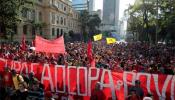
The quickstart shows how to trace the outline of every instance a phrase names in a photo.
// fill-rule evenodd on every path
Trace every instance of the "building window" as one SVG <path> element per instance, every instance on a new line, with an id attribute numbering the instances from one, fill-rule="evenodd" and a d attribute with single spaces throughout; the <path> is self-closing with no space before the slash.
<path id="1" fill-rule="evenodd" d="M 64 9 L 64 5 L 62 3 L 61 5 L 61 9 L 63 10 Z"/>
<path id="2" fill-rule="evenodd" d="M 60 4 L 58 1 L 57 3 L 58 9 L 60 5 Z"/>
<path id="3" fill-rule="evenodd" d="M 41 23 L 42 19 L 42 12 L 39 12 L 39 20 Z"/>
<path id="4" fill-rule="evenodd" d="M 56 14 L 52 13 L 52 24 L 55 24 L 55 15 Z"/>
<path id="5" fill-rule="evenodd" d="M 66 18 L 64 18 L 64 25 L 66 25 Z"/>
<path id="6" fill-rule="evenodd" d="M 63 29 L 61 29 L 61 34 L 60 34 L 62 37 L 63 33 Z"/>
<path id="7" fill-rule="evenodd" d="M 66 5 L 64 8 L 64 11 L 66 11 Z"/>
<path id="8" fill-rule="evenodd" d="M 27 34 L 27 25 L 24 25 L 23 28 L 23 33 L 26 34 Z"/>
<path id="9" fill-rule="evenodd" d="M 42 28 L 39 28 L 39 32 L 42 37 L 43 33 Z"/>
<path id="10" fill-rule="evenodd" d="M 57 37 L 61 36 L 59 34 L 59 28 L 57 28 Z"/>
<path id="11" fill-rule="evenodd" d="M 55 0 L 52 0 L 52 5 L 54 5 Z"/>
<path id="12" fill-rule="evenodd" d="M 35 27 L 32 27 L 32 34 L 34 37 L 35 33 Z"/>
<path id="13" fill-rule="evenodd" d="M 52 36 L 55 36 L 55 30 L 56 29 L 52 28 Z"/>
<path id="14" fill-rule="evenodd" d="M 61 25 L 63 25 L 63 17 L 61 17 Z"/>
<path id="15" fill-rule="evenodd" d="M 57 24 L 59 24 L 59 16 L 57 16 Z"/>

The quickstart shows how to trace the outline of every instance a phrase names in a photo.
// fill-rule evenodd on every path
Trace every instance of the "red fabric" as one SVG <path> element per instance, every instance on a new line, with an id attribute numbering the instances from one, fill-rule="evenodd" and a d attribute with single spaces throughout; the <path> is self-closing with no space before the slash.
<path id="1" fill-rule="evenodd" d="M 35 40 L 32 41 L 32 45 L 34 48 L 35 44 Z"/>
<path id="2" fill-rule="evenodd" d="M 92 58 L 92 42 L 90 41 L 88 42 L 87 51 L 87 55 L 91 62 Z"/>
<path id="3" fill-rule="evenodd" d="M 47 91 L 58 92 L 58 94 L 62 94 L 57 91 L 63 91 L 65 86 L 65 90 L 63 94 L 62 95 L 67 97 L 69 92 L 73 92 L 77 95 L 77 90 L 75 93 L 76 88 L 79 86 L 79 91 L 84 94 L 85 92 L 87 93 L 91 92 L 91 96 L 93 91 L 92 91 L 95 87 L 96 82 L 100 82 L 103 87 L 103 92 L 106 98 L 105 100 L 111 99 L 109 98 L 113 97 L 111 93 L 115 94 L 118 100 L 125 100 L 128 95 L 126 93 L 129 88 L 130 85 L 134 83 L 135 79 L 139 79 L 141 83 L 141 87 L 144 91 L 144 94 L 146 94 L 150 91 L 154 95 L 154 99 L 157 100 L 161 97 L 165 97 L 166 100 L 171 100 L 171 98 L 175 98 L 174 91 L 175 87 L 174 86 L 174 81 L 175 76 L 171 75 L 152 74 L 144 73 L 122 72 L 124 73 L 114 72 L 109 71 L 111 70 L 101 69 L 97 69 L 99 70 L 98 72 L 96 68 L 92 68 L 78 67 L 80 68 L 70 66 L 67 68 L 64 66 L 40 64 L 36 64 L 34 65 L 30 63 L 22 62 L 16 62 L 16 61 L 0 59 L 0 73 L 4 70 L 3 66 L 9 66 L 11 70 L 12 68 L 17 70 L 15 71 L 19 72 L 26 73 L 32 72 L 31 71 L 35 73 L 35 77 L 43 83 L 45 91 Z M 82 100 L 89 100 L 90 95 L 85 95 Z M 94 93 L 98 95 L 98 97 L 102 97 L 101 93 Z M 87 79 L 86 81 L 84 80 Z M 115 100 L 117 99 L 112 99 Z"/>
<path id="4" fill-rule="evenodd" d="M 65 54 L 66 53 L 65 50 L 64 40 L 63 36 L 54 40 L 47 40 L 41 37 L 37 36 L 36 35 L 35 42 L 35 47 L 37 52 L 53 53 L 55 53 Z"/>
<path id="5" fill-rule="evenodd" d="M 92 51 L 92 42 L 90 41 L 88 42 L 87 51 L 87 56 L 89 60 L 91 67 L 95 67 L 95 59 L 93 58 Z"/>
<path id="6" fill-rule="evenodd" d="M 25 40 L 26 42 L 25 35 L 23 33 L 22 38 L 21 44 L 22 46 L 21 45 L 22 50 L 26 50 L 26 45 Z"/>
<path id="7" fill-rule="evenodd" d="M 9 72 L 5 72 L 4 75 L 3 79 L 4 83 L 4 85 L 9 87 L 13 86 L 12 74 Z"/>

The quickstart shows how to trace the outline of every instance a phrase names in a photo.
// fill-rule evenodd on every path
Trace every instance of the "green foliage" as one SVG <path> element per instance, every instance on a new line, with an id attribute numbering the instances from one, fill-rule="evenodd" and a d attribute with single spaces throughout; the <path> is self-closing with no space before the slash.
<path id="1" fill-rule="evenodd" d="M 84 41 L 87 41 L 88 40 L 88 36 L 91 37 L 93 37 L 91 36 L 97 32 L 100 32 L 96 29 L 100 26 L 101 22 L 101 19 L 97 16 L 99 15 L 91 15 L 88 13 L 89 12 L 85 10 L 81 12 L 81 18 L 80 16 L 81 24 L 81 28 L 83 33 L 84 39 Z M 92 34 L 87 34 L 90 33 Z"/>
<path id="2" fill-rule="evenodd" d="M 93 34 L 91 35 L 97 34 L 97 30 L 98 32 L 97 27 L 98 29 L 101 23 L 101 20 L 98 15 L 90 15 L 89 18 L 88 24 L 87 24 L 89 28 L 89 32 Z"/>
<path id="3" fill-rule="evenodd" d="M 15 26 L 20 22 L 21 22 L 20 13 L 22 7 L 26 4 L 32 4 L 32 1 L 30 0 L 0 0 L 0 26 L 3 31 L 3 32 L 5 35 L 9 34 L 13 35 L 11 34 L 14 34 L 14 30 L 13 32 Z"/>
<path id="4" fill-rule="evenodd" d="M 162 41 L 166 40 L 170 40 L 175 41 L 175 19 L 175 2 L 174 0 L 136 0 L 136 2 L 135 4 L 130 6 L 125 12 L 126 14 L 127 12 L 129 17 L 128 24 L 128 31 L 134 34 L 137 41 L 138 40 L 143 41 L 156 42 L 156 33 L 157 31 L 158 40 L 162 40 Z M 158 1 L 158 3 L 156 2 Z"/>

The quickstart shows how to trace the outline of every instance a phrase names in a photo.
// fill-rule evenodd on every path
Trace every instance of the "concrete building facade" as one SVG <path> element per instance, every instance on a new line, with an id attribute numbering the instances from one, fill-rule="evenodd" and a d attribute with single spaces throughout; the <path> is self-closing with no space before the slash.
<path id="1" fill-rule="evenodd" d="M 36 0 L 35 5 L 34 3 L 33 9 L 27 9 L 23 8 L 21 15 L 22 16 L 22 20 L 20 24 L 18 25 L 17 26 L 17 33 L 14 37 L 14 39 L 21 39 L 21 37 L 23 33 L 26 34 L 27 39 L 29 40 L 33 40 L 35 36 L 36 35 L 40 35 L 48 39 L 53 39 L 65 34 L 69 33 L 69 31 L 73 31 L 75 33 L 81 33 L 81 24 L 79 20 L 79 12 L 78 12 L 72 8 L 72 2 L 68 0 Z"/>
<path id="2" fill-rule="evenodd" d="M 103 26 L 103 30 L 106 31 L 118 31 L 119 16 L 119 0 L 110 0 L 110 3 L 109 0 L 103 0 L 103 22 L 102 20 Z"/>
<path id="3" fill-rule="evenodd" d="M 95 0 L 89 0 L 89 13 L 92 14 L 93 12 L 94 10 L 95 12 Z"/>

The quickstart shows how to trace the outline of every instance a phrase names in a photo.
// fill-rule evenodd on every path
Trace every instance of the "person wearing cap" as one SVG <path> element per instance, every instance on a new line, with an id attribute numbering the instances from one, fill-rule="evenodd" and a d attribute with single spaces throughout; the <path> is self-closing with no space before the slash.
<path id="1" fill-rule="evenodd" d="M 134 90 L 135 90 L 137 95 L 138 95 L 140 99 L 143 99 L 144 95 L 144 92 L 140 85 L 141 84 L 139 80 L 136 80 L 135 82 L 135 86 L 130 87 L 129 89 L 129 93 L 131 93 L 133 89 Z"/>
<path id="2" fill-rule="evenodd" d="M 9 69 L 10 68 L 6 67 L 4 68 L 3 79 L 3 86 L 5 89 L 6 94 L 6 98 L 8 98 L 12 95 L 14 86 L 12 78 L 12 74 Z M 1 100 L 1 99 L 0 98 L 0 100 Z"/>

